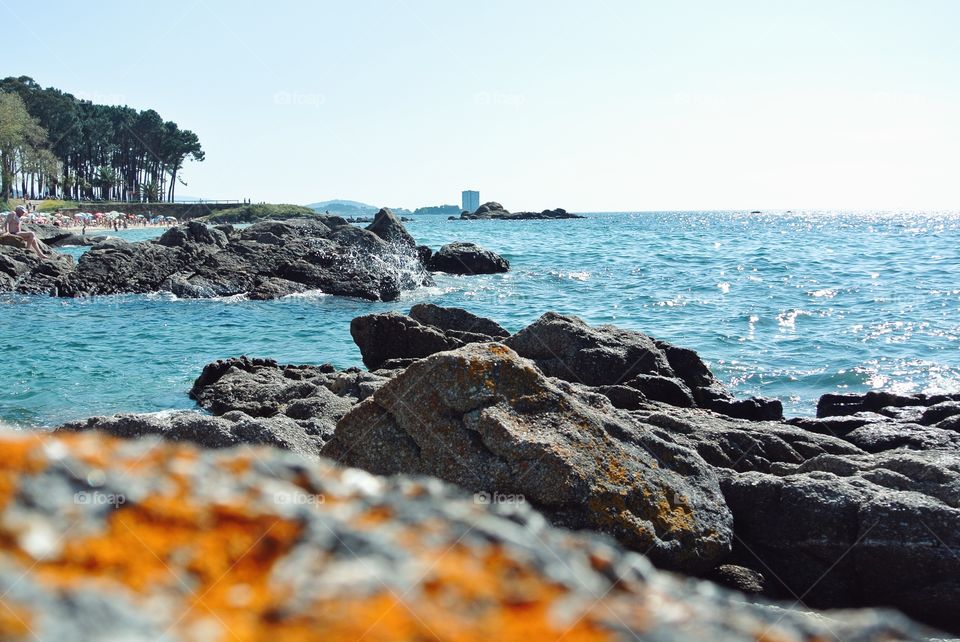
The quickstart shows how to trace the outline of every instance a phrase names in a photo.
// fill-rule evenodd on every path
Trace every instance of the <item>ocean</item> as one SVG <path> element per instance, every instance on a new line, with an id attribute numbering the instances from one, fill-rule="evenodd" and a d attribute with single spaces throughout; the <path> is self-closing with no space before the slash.
<path id="1" fill-rule="evenodd" d="M 298 364 L 363 365 L 348 330 L 352 317 L 390 310 L 406 311 L 418 301 L 458 307 L 492 318 L 514 332 L 549 310 L 576 315 L 593 324 L 608 323 L 640 331 L 697 351 L 732 392 L 740 396 L 760 395 L 781 398 L 788 416 L 814 415 L 816 400 L 824 393 L 883 389 L 903 393 L 960 392 L 960 215 L 955 213 L 703 212 L 588 213 L 583 220 L 539 221 L 449 221 L 442 217 L 421 217 L 406 225 L 414 238 L 434 248 L 454 240 L 474 241 L 510 259 L 510 273 L 471 277 L 436 275 L 437 286 L 405 293 L 398 302 L 374 303 L 313 293 L 265 303 L 240 299 L 182 300 L 166 294 L 67 299 L 0 294 L 0 369 L 4 392 L 0 397 L 0 423 L 23 428 L 45 427 L 93 415 L 194 407 L 186 392 L 205 364 L 217 359 L 245 354 Z M 130 241 L 151 238 L 162 229 L 121 231 Z M 77 257 L 84 249 L 67 248 Z"/>

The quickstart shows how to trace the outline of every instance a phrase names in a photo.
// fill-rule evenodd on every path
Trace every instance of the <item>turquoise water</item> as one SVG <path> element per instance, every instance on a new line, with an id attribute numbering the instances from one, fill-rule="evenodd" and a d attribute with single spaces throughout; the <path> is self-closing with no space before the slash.
<path id="1" fill-rule="evenodd" d="M 420 300 L 463 307 L 517 330 L 549 309 L 578 315 L 592 323 L 615 323 L 697 350 L 735 394 L 776 396 L 783 400 L 788 414 L 810 415 L 820 394 L 832 391 L 864 391 L 878 387 L 904 392 L 960 391 L 960 261 L 960 217 L 948 214 L 741 214 L 705 212 L 590 215 L 584 220 L 526 222 L 453 221 L 425 216 L 407 225 L 418 241 L 434 247 L 453 240 L 472 240 L 508 257 L 513 267 L 509 274 L 474 277 L 437 276 L 437 286 L 405 294 L 401 301 L 383 304 L 319 295 L 290 297 L 272 302 L 228 300 L 179 300 L 167 295 L 102 297 L 76 300 L 0 295 L 0 367 L 5 389 L 0 401 L 0 423 L 38 427 L 97 414 L 193 407 L 186 391 L 208 361 L 243 354 L 276 358 L 279 362 L 360 365 L 360 356 L 348 333 L 352 317 L 376 311 L 405 310 Z M 156 236 L 162 229 L 121 231 L 130 240 Z"/>

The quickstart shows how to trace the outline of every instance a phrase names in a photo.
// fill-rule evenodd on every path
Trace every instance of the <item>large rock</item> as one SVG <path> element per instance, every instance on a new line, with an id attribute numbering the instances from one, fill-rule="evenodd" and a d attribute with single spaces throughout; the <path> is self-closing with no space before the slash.
<path id="1" fill-rule="evenodd" d="M 417 245 L 415 240 L 409 233 L 389 208 L 382 208 L 377 214 L 371 224 L 367 226 L 367 230 L 375 234 L 388 243 L 395 244 L 409 249 L 416 248 Z"/>
<path id="2" fill-rule="evenodd" d="M 17 246 L 0 244 L 0 292 L 17 292 L 27 294 L 47 294 L 56 293 L 58 284 L 62 278 L 74 269 L 74 259 L 68 255 L 51 252 L 46 260 L 39 259 L 33 252 Z"/>
<path id="3" fill-rule="evenodd" d="M 190 396 L 203 408 L 218 416 L 233 416 L 238 412 L 257 418 L 288 420 L 294 422 L 318 449 L 332 437 L 336 424 L 356 402 L 369 396 L 388 379 L 356 369 L 337 371 L 333 366 L 281 365 L 273 360 L 241 357 L 217 361 L 207 365 L 192 386 Z"/>
<path id="4" fill-rule="evenodd" d="M 959 631 L 956 609 L 960 601 L 960 465 L 960 455 L 955 452 L 898 450 L 880 454 L 842 455 L 819 455 L 798 464 L 782 464 L 767 472 L 736 473 L 720 470 L 724 494 L 734 516 L 740 558 L 769 571 L 768 577 L 781 584 L 787 593 L 813 606 L 842 607 L 864 605 L 891 605 L 926 621 Z"/>
<path id="5" fill-rule="evenodd" d="M 375 233 L 348 225 L 328 217 L 283 221 L 263 221 L 237 233 L 228 228 L 206 226 L 195 221 L 168 230 L 156 242 L 128 243 L 115 239 L 98 244 L 82 256 L 74 272 L 61 280 L 59 291 L 62 296 L 149 292 L 167 290 L 181 297 L 206 297 L 248 294 L 253 299 L 267 299 L 315 289 L 328 293 L 372 300 L 393 300 L 403 291 L 433 283 L 413 245 L 386 241 Z M 405 233 L 401 223 L 387 216 L 377 228 L 397 239 Z"/>
<path id="6" fill-rule="evenodd" d="M 500 340 L 510 334 L 494 321 L 477 316 L 458 308 L 444 308 L 430 304 L 417 304 L 411 310 L 409 316 L 394 312 L 361 316 L 352 320 L 350 328 L 352 337 L 360 349 L 364 364 L 373 371 L 382 367 L 389 361 L 419 359 L 441 351 L 460 347 L 469 343 Z"/>
<path id="7" fill-rule="evenodd" d="M 431 271 L 463 275 L 506 273 L 509 269 L 509 261 L 494 252 L 485 249 L 473 243 L 465 242 L 454 242 L 443 246 L 430 259 L 428 266 Z"/>
<path id="8" fill-rule="evenodd" d="M 527 641 L 540 639 L 688 641 L 822 640 L 839 639 L 861 642 L 927 639 L 937 634 L 890 612 L 870 611 L 811 614 L 783 607 L 750 603 L 738 595 L 701 582 L 684 581 L 654 570 L 641 556 L 623 550 L 608 539 L 554 529 L 524 503 L 481 505 L 438 480 L 402 477 L 385 479 L 269 448 L 209 450 L 148 440 L 117 440 L 94 435 L 35 435 L 0 433 L 0 592 L 3 596 L 0 638 L 10 641 L 169 640 L 417 640 L 434 639 Z"/>
<path id="9" fill-rule="evenodd" d="M 636 389 L 648 399 L 683 407 L 705 407 L 737 418 L 778 420 L 782 418 L 782 404 L 777 400 L 760 399 L 734 400 L 694 351 L 656 340 L 642 333 L 606 325 L 592 327 L 577 317 L 548 312 L 535 322 L 504 341 L 522 356 L 533 360 L 546 375 L 590 386 L 625 386 Z"/>
<path id="10" fill-rule="evenodd" d="M 524 496 L 559 525 L 605 531 L 632 548 L 649 554 L 656 562 L 674 568 L 703 571 L 722 557 L 731 545 L 731 521 L 712 470 L 693 451 L 665 441 L 611 406 L 605 397 L 560 386 L 504 345 L 491 343 L 470 345 L 415 362 L 348 413 L 338 424 L 334 438 L 324 446 L 323 454 L 341 462 L 382 474 L 405 473 L 432 474 L 475 492 Z"/>

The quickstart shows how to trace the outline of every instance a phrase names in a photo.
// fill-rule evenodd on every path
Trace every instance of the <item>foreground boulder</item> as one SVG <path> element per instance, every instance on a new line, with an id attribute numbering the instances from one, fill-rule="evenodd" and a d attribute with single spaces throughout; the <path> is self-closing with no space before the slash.
<path id="1" fill-rule="evenodd" d="M 612 407 L 604 397 L 559 386 L 503 344 L 473 344 L 416 361 L 340 419 L 333 439 L 322 448 L 324 456 L 380 474 L 432 474 L 475 492 L 525 497 L 559 525 L 603 531 L 668 567 L 702 571 L 717 562 L 731 548 L 731 520 L 712 469 L 694 452 L 661 439 Z"/>
<path id="2" fill-rule="evenodd" d="M 412 246 L 393 241 L 406 231 L 390 216 L 376 228 L 392 240 L 386 240 L 373 231 L 353 227 L 332 217 L 261 222 L 239 232 L 227 225 L 213 228 L 194 222 L 168 230 L 155 242 L 127 243 L 117 238 L 98 244 L 81 257 L 75 272 L 64 278 L 59 290 L 62 296 L 149 292 L 167 290 L 179 296 L 193 298 L 247 294 L 254 299 L 269 299 L 317 288 L 326 293 L 376 300 L 393 300 L 401 291 L 433 283 Z"/>
<path id="3" fill-rule="evenodd" d="M 743 601 L 743 597 L 701 582 L 683 581 L 653 570 L 645 560 L 602 537 L 571 534 L 551 527 L 525 504 L 481 505 L 437 480 L 405 477 L 385 479 L 267 448 L 210 450 L 146 440 L 116 440 L 93 435 L 54 436 L 2 433 L 0 441 L 0 547 L 1 639 L 13 641 L 164 640 L 425 640 L 706 640 L 727 641 L 844 639 L 862 642 L 927 639 L 937 634 L 894 613 L 871 611 L 813 614 Z"/>
<path id="4" fill-rule="evenodd" d="M 443 245 L 440 250 L 433 254 L 429 261 L 428 266 L 431 271 L 462 275 L 487 274 L 501 273 L 509 271 L 509 261 L 497 254 L 472 243 L 464 242 L 457 242 Z"/>

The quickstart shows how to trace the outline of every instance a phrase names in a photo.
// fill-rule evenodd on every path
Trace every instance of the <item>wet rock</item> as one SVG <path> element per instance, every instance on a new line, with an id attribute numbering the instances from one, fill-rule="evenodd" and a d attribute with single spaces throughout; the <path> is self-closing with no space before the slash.
<path id="1" fill-rule="evenodd" d="M 706 569 L 729 550 L 732 527 L 712 470 L 693 451 L 664 440 L 616 409 L 602 396 L 559 386 L 503 344 L 472 344 L 417 361 L 344 416 L 322 453 L 345 464 L 382 474 L 406 473 L 432 474 L 475 492 L 524 496 L 557 524 L 576 529 L 588 528 L 609 533 L 629 547 L 648 553 L 656 562 L 676 569 Z"/>
<path id="2" fill-rule="evenodd" d="M 378 369 L 388 360 L 400 358 L 420 358 L 445 350 L 462 346 L 463 342 L 447 335 L 439 329 L 423 324 L 409 316 L 394 312 L 380 314 L 368 315 L 355 318 L 351 321 L 350 331 L 354 341 L 360 348 L 364 364 L 372 370 Z"/>
<path id="3" fill-rule="evenodd" d="M 435 639 L 527 641 L 545 639 L 739 642 L 743 641 L 839 639 L 861 642 L 926 639 L 938 634 L 891 612 L 868 611 L 810 614 L 781 606 L 747 603 L 739 594 L 655 571 L 641 556 L 625 551 L 607 538 L 556 530 L 525 503 L 480 505 L 437 479 L 401 477 L 385 479 L 269 448 L 205 450 L 147 439 L 117 440 L 97 435 L 32 435 L 3 433 L 0 438 L 0 582 L 3 604 L 0 638 L 14 642 L 39 639 L 78 642 L 93 640 L 304 639 L 409 641 Z"/>
<path id="4" fill-rule="evenodd" d="M 465 242 L 456 242 L 445 245 L 431 257 L 428 267 L 431 271 L 462 275 L 489 274 L 507 272 L 510 266 L 508 261 L 499 255 L 483 248 L 473 243 Z"/>
<path id="5" fill-rule="evenodd" d="M 248 294 L 253 299 L 264 300 L 317 289 L 326 293 L 375 300 L 393 300 L 403 291 L 433 283 L 411 244 L 385 241 L 375 233 L 346 224 L 342 225 L 332 217 L 259 222 L 237 233 L 193 222 L 169 229 L 156 242 L 128 243 L 112 240 L 96 245 L 80 259 L 75 271 L 61 280 L 58 293 L 63 296 L 151 292 L 166 290 L 184 297 L 206 297 Z M 400 222 L 385 214 L 375 226 L 383 234 L 399 240 L 406 232 Z"/>

